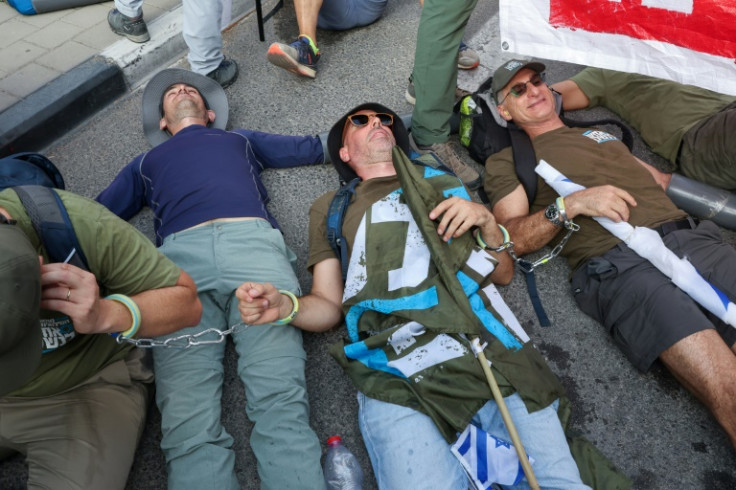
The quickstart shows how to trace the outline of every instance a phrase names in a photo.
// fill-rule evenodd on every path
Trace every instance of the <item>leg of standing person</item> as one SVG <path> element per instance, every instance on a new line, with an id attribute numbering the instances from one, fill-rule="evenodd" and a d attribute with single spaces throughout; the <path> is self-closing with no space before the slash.
<path id="1" fill-rule="evenodd" d="M 258 471 L 262 489 L 279 490 L 289 488 L 323 490 L 325 483 L 320 463 L 321 449 L 318 438 L 309 425 L 309 406 L 306 388 L 305 370 L 306 354 L 303 349 L 301 331 L 289 325 L 268 324 L 248 327 L 235 333 L 233 337 L 238 358 L 238 372 L 245 388 L 247 415 L 254 425 L 249 442 L 258 462 Z M 223 263 L 220 279 L 231 294 L 228 310 L 230 326 L 241 322 L 234 291 L 245 280 L 270 283 L 280 289 L 289 290 L 300 296 L 300 289 L 295 272 L 296 256 L 285 244 L 281 233 L 264 220 L 254 220 L 245 222 L 226 224 L 226 239 L 222 240 L 220 253 Z M 247 260 L 243 259 L 243 250 L 247 250 Z"/>
<path id="2" fill-rule="evenodd" d="M 161 447 L 166 458 L 169 488 L 215 488 L 225 490 L 236 490 L 240 488 L 235 472 L 235 455 L 232 449 L 234 440 L 223 427 L 221 419 L 221 402 L 224 374 L 224 360 L 225 342 L 206 345 L 197 345 L 186 348 L 154 348 L 154 368 L 156 375 L 156 401 L 162 416 L 162 436 Z M 224 332 L 228 327 L 224 310 L 228 295 L 222 298 L 218 289 L 220 272 L 216 247 L 220 235 L 214 223 L 172 234 L 166 238 L 160 250 L 192 276 L 196 283 L 203 310 L 201 322 L 198 326 L 184 329 L 159 339 L 161 340 L 186 334 L 197 334 L 209 328 L 216 328 Z M 202 340 L 213 340 L 212 334 Z"/>
<path id="3" fill-rule="evenodd" d="M 28 398 L 22 397 L 7 397 L 0 400 L 0 418 L 2 425 L 0 436 L 0 447 L 12 449 L 25 455 L 28 466 L 28 488 L 77 488 L 124 489 L 143 428 L 148 407 L 153 373 L 143 362 L 144 352 L 133 349 L 125 359 L 110 364 L 83 383 L 74 388 L 53 396 Z"/>
<path id="4" fill-rule="evenodd" d="M 317 40 L 317 26 L 321 29 L 341 31 L 374 23 L 383 13 L 389 0 L 321 0 L 294 0 L 299 33 L 297 40 L 288 45 L 281 43 L 275 43 L 270 46 L 266 58 L 273 64 L 296 74 L 312 78 L 316 76 L 317 63 L 321 56 Z"/>
<path id="5" fill-rule="evenodd" d="M 125 37 L 134 42 L 142 43 L 151 39 L 144 19 L 142 10 L 143 0 L 114 0 L 115 8 L 108 13 L 108 23 L 112 31 L 117 34 Z"/>
<path id="6" fill-rule="evenodd" d="M 426 0 L 423 7 L 418 31 L 412 80 L 414 85 L 416 104 L 413 111 L 411 132 L 412 138 L 419 151 L 434 151 L 469 188 L 474 189 L 480 185 L 481 180 L 478 172 L 460 160 L 448 144 L 450 129 L 450 120 L 454 99 L 458 67 L 457 63 L 458 47 L 462 39 L 467 22 L 478 0 Z"/>
<path id="7" fill-rule="evenodd" d="M 317 66 L 320 56 L 320 51 L 317 45 L 316 31 L 319 12 L 322 6 L 322 0 L 294 0 L 296 14 L 299 31 L 297 39 L 290 44 L 274 43 L 270 46 L 267 52 L 267 60 L 273 64 L 295 74 L 315 79 Z"/>
<path id="8" fill-rule="evenodd" d="M 188 60 L 192 71 L 212 78 L 225 88 L 234 83 L 238 75 L 238 66 L 233 60 L 225 58 L 222 50 L 223 44 L 221 29 L 222 5 L 222 0 L 183 0 L 183 36 L 189 49 Z"/>

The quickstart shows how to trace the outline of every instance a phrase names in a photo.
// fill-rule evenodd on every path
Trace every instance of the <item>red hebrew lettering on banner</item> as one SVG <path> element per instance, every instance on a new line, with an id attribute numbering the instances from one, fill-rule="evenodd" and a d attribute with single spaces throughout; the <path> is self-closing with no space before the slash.
<path id="1" fill-rule="evenodd" d="M 729 0 L 550 0 L 550 12 L 549 23 L 556 28 L 560 27 L 584 30 L 594 32 L 624 35 L 643 40 L 666 42 L 696 51 L 729 58 L 736 58 L 736 2 Z"/>

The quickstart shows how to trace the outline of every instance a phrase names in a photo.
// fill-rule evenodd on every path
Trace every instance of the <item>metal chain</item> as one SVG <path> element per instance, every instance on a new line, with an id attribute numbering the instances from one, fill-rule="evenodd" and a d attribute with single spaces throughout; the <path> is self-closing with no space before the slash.
<path id="1" fill-rule="evenodd" d="M 528 261 L 517 257 L 513 249 L 513 242 L 511 247 L 509 247 L 508 252 L 511 257 L 523 272 L 528 274 L 534 271 L 538 267 L 548 262 L 561 253 L 561 252 L 573 233 L 579 230 L 581 227 L 570 220 L 564 222 L 564 227 L 568 230 L 565 236 L 548 254 L 533 262 Z"/>
<path id="2" fill-rule="evenodd" d="M 139 348 L 152 348 L 156 347 L 177 348 L 186 349 L 195 346 L 223 343 L 227 336 L 244 330 L 250 326 L 242 322 L 231 326 L 228 330 L 222 331 L 216 328 L 209 328 L 195 334 L 186 334 L 161 340 L 146 338 L 126 338 L 121 335 L 116 337 L 116 341 L 120 344 L 126 342 L 134 345 Z"/>

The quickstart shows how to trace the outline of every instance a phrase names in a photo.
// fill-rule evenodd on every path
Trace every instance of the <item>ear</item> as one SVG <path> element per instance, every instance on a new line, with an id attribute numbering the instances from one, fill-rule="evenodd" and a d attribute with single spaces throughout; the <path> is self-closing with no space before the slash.
<path id="1" fill-rule="evenodd" d="M 212 110 L 207 110 L 207 120 L 209 124 L 213 123 L 215 121 L 216 115 L 214 111 Z"/>
<path id="2" fill-rule="evenodd" d="M 347 146 L 342 146 L 339 150 L 339 155 L 342 161 L 344 162 L 348 162 L 350 158 L 349 150 L 348 150 Z"/>
<path id="3" fill-rule="evenodd" d="M 160 130 L 165 131 L 167 128 L 167 123 L 165 117 L 163 117 L 160 119 L 159 126 Z"/>
<path id="4" fill-rule="evenodd" d="M 511 121 L 512 118 L 508 110 L 502 105 L 498 105 L 497 108 L 499 114 L 503 119 L 507 121 Z"/>

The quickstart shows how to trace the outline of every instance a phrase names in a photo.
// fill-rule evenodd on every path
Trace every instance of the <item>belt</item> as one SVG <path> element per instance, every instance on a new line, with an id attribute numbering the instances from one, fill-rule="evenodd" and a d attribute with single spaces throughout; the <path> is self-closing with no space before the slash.
<path id="1" fill-rule="evenodd" d="M 698 225 L 699 221 L 697 218 L 688 217 L 678 220 L 670 221 L 652 229 L 655 231 L 662 237 L 672 232 L 683 229 L 694 229 Z"/>

